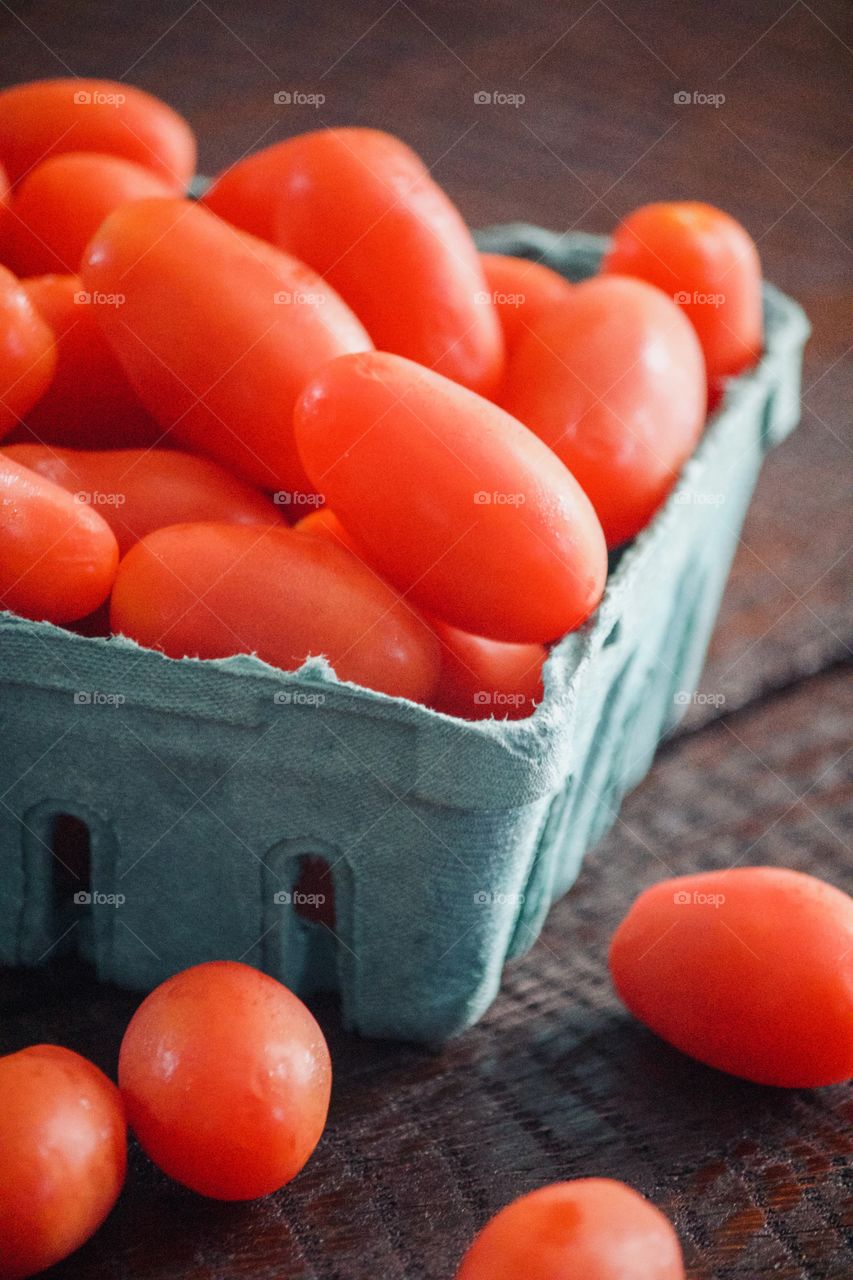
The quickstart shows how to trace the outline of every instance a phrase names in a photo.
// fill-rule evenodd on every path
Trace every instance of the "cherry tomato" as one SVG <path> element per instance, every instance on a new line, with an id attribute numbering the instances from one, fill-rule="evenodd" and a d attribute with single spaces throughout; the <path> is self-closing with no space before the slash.
<path id="1" fill-rule="evenodd" d="M 196 169 L 196 143 L 188 123 L 161 100 L 127 83 L 74 77 L 30 82 L 13 86 L 0 93 L 0 158 L 13 185 L 51 154 L 85 151 L 121 156 L 148 168 L 172 184 L 172 191 L 185 190 Z"/>
<path id="2" fill-rule="evenodd" d="M 629 540 L 643 528 L 663 502 L 700 436 L 706 413 L 706 380 L 701 348 L 692 327 L 674 304 L 645 282 L 608 275 L 575 285 L 569 298 L 535 317 L 510 359 L 502 405 L 550 445 L 573 474 L 593 502 L 611 548 Z"/>
<path id="3" fill-rule="evenodd" d="M 118 562 L 118 548 L 115 536 L 107 523 L 92 507 L 78 502 L 64 489 L 0 452 L 0 607 L 29 618 L 60 623 L 84 617 L 104 600 L 112 585 Z"/>
<path id="4" fill-rule="evenodd" d="M 481 258 L 491 302 L 496 306 L 505 338 L 507 351 L 511 351 L 520 337 L 525 333 L 532 320 L 542 309 L 560 305 L 572 292 L 572 285 L 555 271 L 539 262 L 497 254 L 482 254 Z"/>
<path id="5" fill-rule="evenodd" d="M 157 529 L 179 523 L 205 521 L 253 525 L 283 525 L 281 510 L 265 495 L 235 477 L 211 461 L 175 450 L 143 449 L 92 451 L 65 450 L 46 446 L 25 444 L 6 446 L 2 453 L 75 494 L 79 500 L 94 506 L 113 529 L 122 555 L 141 538 Z"/>
<path id="6" fill-rule="evenodd" d="M 293 527 L 295 531 L 329 537 L 333 538 L 350 550 L 356 550 L 355 544 L 339 519 L 329 507 L 322 507 L 301 518 Z"/>
<path id="7" fill-rule="evenodd" d="M 173 437 L 192 451 L 206 454 L 261 487 L 297 493 L 309 487 L 294 446 L 291 425 L 293 405 L 301 388 L 321 365 L 338 354 L 370 348 L 370 340 L 357 319 L 329 285 L 304 264 L 240 232 L 199 206 L 180 200 L 144 200 L 118 209 L 106 220 L 89 245 L 82 273 L 87 291 L 122 298 L 121 305 L 98 307 L 99 321 L 142 401 Z"/>
<path id="8" fill-rule="evenodd" d="M 8 270 L 0 265 L 0 438 L 7 434 L 46 391 L 54 374 L 57 359 L 55 342 L 51 330 L 34 308 L 20 283 Z"/>
<path id="9" fill-rule="evenodd" d="M 70 1050 L 54 1045 L 35 1045 L 0 1059 L 0 1280 L 24 1280 L 68 1256 L 93 1235 L 112 1208 L 124 1183 L 126 1160 L 126 1127 L 122 1102 L 117 1088 L 94 1064 Z"/>
<path id="10" fill-rule="evenodd" d="M 156 531 L 133 547 L 121 563 L 111 600 L 112 629 L 173 657 L 217 658 L 239 653 L 255 653 L 264 661 L 287 670 L 297 669 L 309 655 L 325 654 L 340 679 L 415 701 L 426 701 L 436 683 L 439 661 L 437 640 L 422 619 L 383 582 L 348 551 L 325 538 L 307 537 L 291 530 L 195 522 Z"/>
<path id="11" fill-rule="evenodd" d="M 783 868 L 747 867 L 667 879 L 642 893 L 616 931 L 610 950 L 610 969 L 618 994 L 633 1014 L 674 1047 L 711 1066 L 761 1084 L 809 1088 L 845 1081 L 853 1075 L 853 898 L 812 876 Z"/>
<path id="12" fill-rule="evenodd" d="M 4 168 L 0 163 L 0 262 L 9 265 L 9 249 L 10 229 L 8 223 L 11 191 L 6 172 Z"/>
<path id="13" fill-rule="evenodd" d="M 488 301 L 485 279 L 471 235 L 455 207 L 435 183 L 421 160 L 400 140 L 382 132 L 363 128 L 338 128 L 302 134 L 241 161 L 219 177 L 203 200 L 217 214 L 276 244 L 309 264 L 334 286 L 362 320 L 377 347 L 406 356 L 486 395 L 496 390 L 505 360 L 497 313 Z"/>
<path id="14" fill-rule="evenodd" d="M 377 352 L 334 360 L 307 386 L 295 410 L 297 441 L 307 472 L 375 567 L 420 607 L 467 631 L 513 642 L 546 642 L 579 625 L 598 605 L 606 575 L 606 551 L 600 527 L 586 496 L 554 454 L 501 409 L 466 389 L 399 356 Z"/>
<path id="15" fill-rule="evenodd" d="M 517 719 L 531 715 L 543 695 L 541 671 L 548 651 L 540 644 L 509 644 L 474 635 L 449 626 L 438 619 L 432 619 L 431 623 L 442 644 L 439 682 L 431 704 L 439 711 L 469 720 L 477 720 L 491 717 Z"/>
<path id="16" fill-rule="evenodd" d="M 113 210 L 130 201 L 151 197 L 169 197 L 174 186 L 143 166 L 118 157 L 82 152 L 55 155 L 31 170 L 20 182 L 13 195 L 9 220 L 12 260 L 19 275 L 78 272 L 87 243 L 103 221 Z"/>
<path id="17" fill-rule="evenodd" d="M 96 319 L 100 308 L 111 304 L 87 293 L 78 277 L 73 275 L 45 275 L 24 280 L 20 284 L 28 299 L 53 332 L 56 344 L 56 367 L 52 381 L 38 401 L 26 412 L 26 421 L 16 428 L 12 438 L 80 448 L 130 447 L 157 443 L 164 431 L 142 405 Z"/>
<path id="18" fill-rule="evenodd" d="M 679 1241 L 669 1220 L 652 1204 L 629 1186 L 611 1179 L 589 1178 L 555 1183 L 519 1197 L 494 1216 L 477 1237 L 462 1261 L 456 1280 L 546 1280 L 683 1280 L 685 1274 Z"/>
<path id="19" fill-rule="evenodd" d="M 121 1044 L 118 1077 L 130 1124 L 146 1153 L 170 1177 L 204 1195 L 223 1200 L 248 1200 L 267 1195 L 292 1180 L 309 1159 L 324 1131 L 331 1089 L 331 1061 L 323 1033 L 306 1006 L 281 983 L 243 963 L 219 961 L 197 965 L 168 979 L 146 998 L 133 1016 Z"/>
<path id="20" fill-rule="evenodd" d="M 741 224 L 719 209 L 697 202 L 652 203 L 633 212 L 618 227 L 602 268 L 605 272 L 638 277 L 660 288 L 680 305 L 693 324 L 702 345 L 709 378 L 736 375 L 756 362 L 762 350 L 761 264 L 755 244 Z"/>

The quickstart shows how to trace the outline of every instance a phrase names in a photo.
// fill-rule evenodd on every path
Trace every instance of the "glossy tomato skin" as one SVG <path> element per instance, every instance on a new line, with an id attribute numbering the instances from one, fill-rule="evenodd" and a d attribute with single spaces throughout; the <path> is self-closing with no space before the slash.
<path id="1" fill-rule="evenodd" d="M 411 358 L 481 393 L 490 394 L 499 384 L 504 362 L 503 341 L 497 314 L 489 301 L 483 272 L 473 240 L 457 209 L 437 185 L 418 156 L 399 139 L 378 130 L 341 127 L 302 134 L 248 158 L 221 175 L 204 198 L 208 206 L 223 217 L 279 245 L 314 268 L 336 288 L 361 319 L 377 347 Z"/>
<path id="2" fill-rule="evenodd" d="M 130 384 L 119 361 L 102 332 L 97 319 L 99 308 L 112 304 L 91 299 L 77 275 L 44 275 L 23 280 L 20 287 L 52 332 L 56 343 L 56 367 L 50 384 L 9 438 L 77 448 L 91 449 L 153 445 L 164 435 L 161 427 L 146 410 Z"/>
<path id="3" fill-rule="evenodd" d="M 169 1176 L 203 1195 L 222 1200 L 250 1200 L 270 1194 L 294 1178 L 313 1153 L 325 1127 L 331 1088 L 331 1061 L 323 1033 L 306 1006 L 281 983 L 239 962 L 218 961 L 195 966 L 168 979 L 145 999 L 128 1025 L 119 1054 L 119 1081 L 130 1124 L 146 1153 Z"/>
<path id="4" fill-rule="evenodd" d="M 57 357 L 53 333 L 33 306 L 20 283 L 11 272 L 0 265 L 0 438 L 8 434 L 46 391 L 54 374 Z"/>
<path id="5" fill-rule="evenodd" d="M 304 264 L 240 232 L 199 206 L 180 200 L 145 200 L 116 210 L 101 227 L 87 249 L 82 274 L 88 292 L 123 296 L 121 306 L 98 308 L 99 321 L 141 399 L 175 443 L 207 455 L 260 487 L 292 493 L 310 489 L 294 447 L 290 416 L 298 393 L 317 369 L 337 355 L 370 348 L 370 340 L 358 320 L 330 286 Z"/>
<path id="6" fill-rule="evenodd" d="M 280 508 L 266 495 L 243 482 L 209 460 L 176 450 L 155 449 L 122 449 L 94 451 L 60 449 L 50 446 L 24 444 L 7 446 L 3 453 L 94 506 L 114 531 L 122 556 L 140 539 L 159 528 L 179 523 L 205 521 L 253 525 L 284 525 Z"/>
<path id="7" fill-rule="evenodd" d="M 481 260 L 491 301 L 498 311 L 508 353 L 513 350 L 518 340 L 524 335 L 532 320 L 541 310 L 560 305 L 571 295 L 572 285 L 560 274 L 540 262 L 499 254 L 481 254 Z"/>
<path id="8" fill-rule="evenodd" d="M 581 624 L 598 605 L 606 575 L 606 551 L 599 523 L 583 492 L 554 454 L 509 415 L 481 397 L 399 356 L 378 352 L 334 360 L 307 386 L 296 408 L 297 443 L 311 479 L 375 567 L 416 605 L 463 629 L 491 638 L 523 643 L 544 643 Z"/>
<path id="9" fill-rule="evenodd" d="M 426 623 L 387 585 L 353 555 L 330 539 L 304 536 L 291 529 L 198 523 L 162 528 L 137 544 L 122 561 L 111 599 L 112 629 L 173 657 L 214 658 L 253 652 L 265 661 L 288 671 L 298 668 L 309 655 L 325 654 L 341 679 L 396 696 L 424 702 L 431 694 L 438 676 L 438 645 Z"/>
<path id="10" fill-rule="evenodd" d="M 29 82 L 11 87 L 0 93 L 0 158 L 13 186 L 34 166 L 53 154 L 84 151 L 116 155 L 142 165 L 171 183 L 174 191 L 184 191 L 196 170 L 196 143 L 188 123 L 160 99 L 123 82 L 72 77 Z"/>
<path id="11" fill-rule="evenodd" d="M 760 1084 L 809 1088 L 844 1081 L 853 1075 L 853 898 L 812 876 L 783 868 L 750 867 L 671 878 L 641 893 L 615 933 L 610 950 L 610 970 L 619 996 L 635 1016 L 675 1047 L 709 1065 Z"/>
<path id="12" fill-rule="evenodd" d="M 610 548 L 628 541 L 645 526 L 663 502 L 700 437 L 706 414 L 706 378 L 701 348 L 692 327 L 675 304 L 645 282 L 610 275 L 582 282 L 562 305 L 539 313 L 510 358 L 502 404 L 554 449 L 589 496 L 599 516 Z"/>
<path id="13" fill-rule="evenodd" d="M 521 1197 L 504 1208 L 484 1227 L 466 1254 L 455 1280 L 560 1280 L 684 1280 L 682 1253 L 673 1226 L 657 1208 L 627 1185 L 610 1179 L 588 1178 L 551 1184 Z"/>
<path id="14" fill-rule="evenodd" d="M 441 670 L 432 706 L 439 711 L 468 720 L 495 718 L 521 719 L 532 715 L 543 696 L 542 668 L 548 655 L 545 646 L 537 644 L 510 644 L 471 634 L 449 626 L 438 619 L 430 619 L 441 643 Z"/>
<path id="15" fill-rule="evenodd" d="M 756 362 L 762 350 L 763 331 L 760 259 L 754 242 L 742 225 L 718 208 L 698 202 L 671 202 L 646 205 L 630 214 L 617 229 L 602 268 L 605 272 L 637 277 L 655 285 L 681 306 L 696 330 L 703 348 L 709 379 L 736 375 Z"/>
<path id="16" fill-rule="evenodd" d="M 0 452 L 0 607 L 32 619 L 62 623 L 84 617 L 98 607 L 110 591 L 118 563 L 118 546 L 112 530 L 93 507 L 77 501 L 69 492 Z"/>
<path id="17" fill-rule="evenodd" d="M 123 1105 L 117 1087 L 92 1063 L 68 1049 L 53 1045 L 35 1045 L 0 1059 L 0 1280 L 24 1280 L 72 1253 L 94 1234 L 112 1208 L 124 1182 L 126 1163 L 126 1128 Z"/>
<path id="18" fill-rule="evenodd" d="M 113 210 L 130 201 L 173 195 L 173 184 L 163 180 L 149 169 L 119 157 L 85 152 L 75 152 L 51 157 L 38 165 L 21 180 L 13 195 L 9 222 L 12 262 L 20 276 L 54 273 L 74 274 L 78 271 L 87 243 L 103 221 Z"/>

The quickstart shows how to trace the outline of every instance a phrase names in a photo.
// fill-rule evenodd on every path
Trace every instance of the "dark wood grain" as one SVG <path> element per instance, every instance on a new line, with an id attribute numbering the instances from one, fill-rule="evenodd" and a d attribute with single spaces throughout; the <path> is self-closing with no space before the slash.
<path id="1" fill-rule="evenodd" d="M 767 275 L 805 304 L 815 329 L 807 354 L 803 427 L 769 459 L 748 518 L 702 686 L 726 701 L 692 708 L 686 735 L 664 748 L 654 772 L 627 804 L 613 833 L 590 857 L 576 890 L 553 911 L 540 944 L 508 971 L 500 1000 L 481 1025 L 440 1054 L 358 1041 L 342 1032 L 333 1003 L 318 1008 L 330 1039 L 338 1074 L 331 1123 L 317 1155 L 291 1189 L 255 1207 L 207 1204 L 169 1184 L 135 1151 L 128 1190 L 102 1232 L 56 1277 L 221 1280 L 448 1280 L 472 1232 L 507 1199 L 554 1178 L 594 1173 L 624 1178 L 652 1196 L 676 1220 L 694 1280 L 839 1280 L 853 1273 L 842 1179 L 853 1148 L 853 1107 L 844 1089 L 793 1093 L 755 1088 L 704 1069 L 665 1048 L 627 1018 L 612 996 L 604 960 L 608 936 L 638 889 L 661 875 L 746 861 L 792 865 L 849 887 L 851 788 L 844 762 L 851 731 L 851 683 L 837 661 L 850 653 L 851 254 L 844 202 L 851 181 L 845 113 L 853 42 L 853 13 L 843 0 L 652 3 L 635 0 L 403 2 L 325 4 L 152 0 L 146 5 L 9 0 L 0 6 L 0 71 L 3 81 L 70 73 L 124 77 L 171 100 L 197 128 L 206 173 L 258 146 L 307 128 L 345 122 L 391 128 L 418 148 L 474 225 L 521 219 L 560 229 L 607 230 L 629 208 L 653 198 L 695 197 L 721 204 L 743 220 L 758 240 Z M 0 1049 L 55 1038 L 114 1070 L 118 1042 L 137 997 L 95 985 L 80 968 L 0 977 Z M 326 95 L 319 109 L 275 106 L 273 93 L 285 88 Z M 526 95 L 521 107 L 476 106 L 473 94 L 481 89 Z M 674 104 L 677 90 L 726 95 L 720 107 Z"/>

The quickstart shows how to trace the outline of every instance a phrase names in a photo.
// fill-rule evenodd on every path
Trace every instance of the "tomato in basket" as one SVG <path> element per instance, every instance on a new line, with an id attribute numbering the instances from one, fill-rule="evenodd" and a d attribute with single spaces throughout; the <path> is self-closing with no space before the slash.
<path id="1" fill-rule="evenodd" d="M 304 133 L 247 158 L 221 174 L 203 200 L 217 214 L 276 244 L 312 266 L 337 289 L 363 322 L 376 347 L 410 358 L 486 395 L 497 389 L 504 365 L 503 340 L 496 310 L 489 302 L 487 285 L 473 239 L 459 213 L 416 154 L 399 139 L 380 131 L 361 128 L 334 128 Z"/>
<path id="2" fill-rule="evenodd" d="M 489 299 L 497 309 L 503 330 L 508 354 L 527 330 L 533 318 L 544 308 L 560 305 L 572 293 L 572 285 L 560 274 L 538 261 L 506 255 L 489 253 L 481 255 L 481 261 L 486 278 Z"/>
<path id="3" fill-rule="evenodd" d="M 139 163 L 172 184 L 173 191 L 185 190 L 196 169 L 196 143 L 190 126 L 178 113 L 159 99 L 124 82 L 74 77 L 25 82 L 0 92 L 0 159 L 13 186 L 31 169 L 52 154 L 85 151 L 115 155 Z"/>
<path id="4" fill-rule="evenodd" d="M 35 308 L 20 283 L 10 271 L 0 265 L 0 439 L 9 433 L 49 387 L 57 362 L 56 344 L 51 329 Z"/>
<path id="5" fill-rule="evenodd" d="M 2 453 L 75 494 L 80 501 L 94 505 L 115 533 L 122 555 L 140 538 L 159 528 L 179 523 L 205 521 L 254 525 L 283 525 L 281 509 L 268 497 L 209 460 L 176 450 L 154 449 L 115 449 L 99 451 L 72 450 L 31 444 L 7 445 Z"/>
<path id="6" fill-rule="evenodd" d="M 56 367 L 49 385 L 12 434 L 12 438 L 68 447 L 91 449 L 130 447 L 156 443 L 165 433 L 139 400 L 97 320 L 98 308 L 109 303 L 92 298 L 76 275 L 44 275 L 23 280 L 20 286 L 53 333 L 56 345 Z"/>
<path id="7" fill-rule="evenodd" d="M 191 522 L 158 530 L 135 545 L 122 560 L 111 598 L 112 629 L 173 657 L 219 658 L 241 653 L 255 653 L 264 661 L 287 670 L 297 669 L 309 655 L 325 655 L 341 679 L 396 696 L 426 702 L 436 685 L 439 663 L 438 642 L 428 626 L 396 592 L 346 549 L 327 538 L 309 537 L 290 529 Z"/>
<path id="8" fill-rule="evenodd" d="M 304 390 L 296 410 L 297 443 L 308 474 L 372 564 L 415 604 L 459 628 L 494 639 L 523 643 L 544 643 L 580 625 L 598 605 L 606 575 L 606 550 L 600 525 L 586 496 L 558 458 L 529 431 L 491 402 L 437 374 L 399 356 L 378 352 L 341 358 L 328 364 Z"/>
<path id="9" fill-rule="evenodd" d="M 325 362 L 338 355 L 371 347 L 366 331 L 331 286 L 303 263 L 233 228 L 204 208 L 182 200 L 145 200 L 118 208 L 102 225 L 90 244 L 81 270 L 86 290 L 108 301 L 97 306 L 98 320 L 141 399 L 175 443 L 210 456 L 257 486 L 298 493 L 310 488 L 294 446 L 291 419 L 294 402 L 305 383 Z"/>
<path id="10" fill-rule="evenodd" d="M 690 323 L 674 303 L 644 281 L 606 275 L 576 285 L 565 302 L 539 312 L 511 355 L 501 404 L 544 440 L 564 462 L 593 502 L 610 546 L 615 547 L 633 537 L 648 523 L 666 497 L 700 437 L 706 414 L 706 376 L 700 344 Z"/>
<path id="11" fill-rule="evenodd" d="M 760 259 L 754 242 L 743 226 L 724 211 L 700 202 L 663 202 L 646 205 L 634 211 L 617 228 L 602 270 L 643 279 L 659 288 L 680 305 L 695 327 L 703 349 L 709 380 L 732 376 L 753 365 L 761 353 L 763 327 Z"/>
<path id="12" fill-rule="evenodd" d="M 93 1063 L 66 1048 L 42 1043 L 0 1058 L 0 1280 L 25 1280 L 71 1254 L 95 1233 L 115 1203 L 124 1182 L 127 1151 L 125 1113 L 118 1089 Z"/>
<path id="13" fill-rule="evenodd" d="M 101 605 L 112 585 L 118 562 L 118 541 L 107 523 L 92 506 L 77 501 L 69 492 L 0 452 L 0 607 L 28 618 L 60 623 L 84 617 Z"/>
<path id="14" fill-rule="evenodd" d="M 73 274 L 78 271 L 87 243 L 110 212 L 127 202 L 152 197 L 170 197 L 175 187 L 144 166 L 119 157 L 83 152 L 74 152 L 53 156 L 37 166 L 22 179 L 12 196 L 10 215 L 7 222 L 10 245 L 8 251 L 13 267 L 22 276 L 55 273 Z"/>

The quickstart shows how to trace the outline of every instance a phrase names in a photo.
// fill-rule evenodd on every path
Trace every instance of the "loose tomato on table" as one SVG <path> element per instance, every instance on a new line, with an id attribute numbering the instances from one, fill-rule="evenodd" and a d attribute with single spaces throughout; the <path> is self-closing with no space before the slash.
<path id="1" fill-rule="evenodd" d="M 170 1177 L 204 1195 L 221 1200 L 248 1200 L 268 1195 L 293 1179 L 311 1156 L 325 1127 L 331 1088 L 331 1061 L 323 1033 L 306 1006 L 281 983 L 243 963 L 220 961 L 194 966 L 165 981 L 140 1004 L 124 1035 L 119 1056 L 119 1082 L 130 1125 L 149 1157 Z"/>
<path id="2" fill-rule="evenodd" d="M 303 263 L 232 227 L 202 207 L 182 200 L 145 200 L 119 208 L 105 221 L 89 245 L 81 272 L 87 292 L 121 298 L 120 305 L 99 307 L 98 320 L 141 400 L 177 444 L 206 455 L 263 488 L 299 493 L 311 488 L 295 450 L 291 422 L 294 403 L 303 386 L 324 362 L 344 353 L 369 349 L 372 344 L 363 327 L 330 285 Z"/>
<path id="3" fill-rule="evenodd" d="M 196 142 L 189 124 L 166 103 L 140 89 L 121 82 L 73 77 L 28 82 L 0 91 L 0 159 L 13 186 L 34 166 L 54 154 L 84 151 L 115 155 L 141 164 L 170 183 L 173 191 L 185 191 L 196 170 Z"/>
<path id="4" fill-rule="evenodd" d="M 0 607 L 28 618 L 61 623 L 85 617 L 100 605 L 111 589 L 118 562 L 118 547 L 114 533 L 94 508 L 77 502 L 71 493 L 0 453 Z"/>
<path id="5" fill-rule="evenodd" d="M 586 1178 L 552 1184 L 520 1197 L 496 1214 L 478 1235 L 464 1258 L 455 1280 L 680 1280 L 684 1280 L 683 1259 L 677 1236 L 670 1222 L 657 1208 L 629 1186 L 612 1179 Z"/>
<path id="6" fill-rule="evenodd" d="M 539 312 L 510 358 L 501 404 L 547 443 L 567 466 L 593 503 L 611 548 L 632 538 L 647 524 L 666 497 L 700 436 L 706 417 L 706 377 L 701 348 L 692 326 L 674 303 L 644 281 L 606 275 L 577 284 L 563 303 Z"/>
<path id="7" fill-rule="evenodd" d="M 46 391 L 54 375 L 57 359 L 56 344 L 51 329 L 34 307 L 20 283 L 10 271 L 0 265 L 0 438 L 8 434 Z"/>
<path id="8" fill-rule="evenodd" d="M 252 525 L 283 525 L 281 509 L 268 497 L 209 460 L 175 450 L 155 449 L 114 449 L 99 451 L 70 450 L 32 444 L 6 445 L 1 453 L 74 494 L 79 501 L 92 505 L 113 529 L 122 555 L 143 537 L 157 529 L 179 523 L 205 521 Z"/>
<path id="9" fill-rule="evenodd" d="M 288 671 L 298 668 L 309 655 L 326 655 L 340 679 L 393 695 L 426 702 L 436 684 L 439 660 L 437 640 L 425 622 L 384 582 L 347 550 L 327 538 L 309 537 L 290 529 L 204 523 L 174 525 L 151 534 L 133 547 L 121 563 L 111 598 L 111 628 L 172 657 L 220 658 L 239 653 L 255 653 L 264 661 Z"/>
<path id="10" fill-rule="evenodd" d="M 50 384 L 11 434 L 11 439 L 86 449 L 117 448 L 156 444 L 163 435 L 163 429 L 143 406 L 96 319 L 102 307 L 116 306 L 116 300 L 94 296 L 87 292 L 76 275 L 44 275 L 23 280 L 20 285 L 32 305 L 52 331 L 56 346 L 56 366 Z"/>
<path id="11" fill-rule="evenodd" d="M 171 196 L 175 187 L 144 166 L 119 157 L 84 152 L 55 155 L 39 164 L 24 177 L 13 193 L 7 222 L 9 241 L 8 252 L 15 270 L 23 276 L 51 273 L 76 273 L 89 240 L 107 216 L 123 204 L 139 199 Z"/>
<path id="12" fill-rule="evenodd" d="M 853 898 L 812 876 L 784 868 L 742 867 L 667 879 L 642 892 L 614 934 L 608 961 L 617 993 L 633 1014 L 670 1044 L 710 1066 L 764 1085 L 810 1088 L 846 1081 L 853 1075 Z"/>
<path id="13" fill-rule="evenodd" d="M 296 409 L 296 439 L 307 472 L 371 563 L 416 605 L 465 630 L 494 639 L 543 644 L 581 624 L 598 605 L 606 575 L 606 550 L 600 525 L 586 496 L 558 458 L 515 419 L 474 393 L 400 356 L 379 352 L 343 357 L 328 364 L 304 390 Z"/>
<path id="14" fill-rule="evenodd" d="M 208 207 L 231 222 L 269 240 L 310 265 L 332 284 L 360 317 L 376 347 L 408 357 L 488 396 L 498 387 L 504 364 L 503 340 L 496 311 L 489 303 L 483 270 L 470 233 L 455 206 L 433 180 L 420 158 L 399 139 L 375 129 L 337 128 L 309 132 L 266 149 L 226 170 L 203 198 Z"/>
<path id="15" fill-rule="evenodd" d="M 93 1235 L 113 1207 L 124 1181 L 126 1164 L 126 1124 L 119 1090 L 94 1064 L 70 1050 L 54 1045 L 37 1045 L 0 1058 L 0 1280 L 25 1280 L 68 1256 Z"/>
<path id="16" fill-rule="evenodd" d="M 698 202 L 651 203 L 634 211 L 617 228 L 602 267 L 604 272 L 640 278 L 660 288 L 684 310 L 699 336 L 710 380 L 736 375 L 756 362 L 761 352 L 763 327 L 760 259 L 754 242 L 743 226 L 720 209 Z"/>

